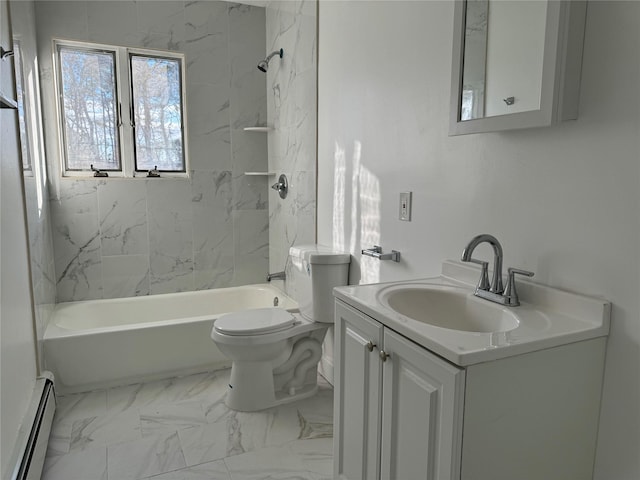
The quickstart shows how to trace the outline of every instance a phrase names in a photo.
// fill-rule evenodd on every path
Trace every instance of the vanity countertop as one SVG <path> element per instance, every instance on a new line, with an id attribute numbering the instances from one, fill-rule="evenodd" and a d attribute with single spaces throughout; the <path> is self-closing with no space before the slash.
<path id="1" fill-rule="evenodd" d="M 475 284 L 479 276 L 479 269 L 454 261 L 444 261 L 441 276 L 430 278 L 365 285 L 338 287 L 334 289 L 334 296 L 429 350 L 459 366 L 467 366 L 608 335 L 610 320 L 611 304 L 604 299 L 577 294 L 549 287 L 525 280 L 517 282 L 521 305 L 517 307 L 506 307 L 474 296 Z M 449 329 L 418 321 L 397 312 L 380 300 L 386 291 L 401 288 L 424 288 L 461 293 L 468 296 L 467 301 L 471 310 L 476 307 L 494 309 L 496 315 L 517 316 L 517 327 L 505 331 L 475 332 Z"/>

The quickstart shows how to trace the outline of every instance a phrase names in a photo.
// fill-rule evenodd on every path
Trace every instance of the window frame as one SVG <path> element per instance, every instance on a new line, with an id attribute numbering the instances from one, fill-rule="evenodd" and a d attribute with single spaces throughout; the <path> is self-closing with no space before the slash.
<path id="1" fill-rule="evenodd" d="M 187 141 L 186 76 L 186 61 L 184 53 L 179 52 L 129 47 L 54 38 L 52 42 L 54 73 L 54 88 L 56 95 L 56 107 L 58 138 L 58 150 L 61 176 L 75 178 L 94 178 L 94 172 L 90 170 L 67 169 L 67 156 L 66 131 L 62 87 L 62 73 L 59 48 L 64 47 L 81 50 L 114 53 L 114 66 L 115 106 L 120 166 L 120 170 L 107 170 L 109 177 L 120 178 L 147 178 L 148 170 L 136 170 L 135 143 L 135 128 L 133 114 L 133 87 L 130 57 L 135 56 L 145 56 L 179 61 L 180 69 L 181 139 L 182 143 L 183 171 L 159 170 L 161 177 L 189 178 L 190 167 Z"/>
<path id="2" fill-rule="evenodd" d="M 24 67 L 22 45 L 20 38 L 14 37 L 13 42 L 15 75 L 16 97 L 17 104 L 21 160 L 23 172 L 24 176 L 33 176 L 33 159 L 30 127 L 26 113 L 30 107 L 26 92 L 26 77 Z"/>
<path id="3" fill-rule="evenodd" d="M 184 54 L 173 52 L 161 52 L 160 56 L 156 50 L 132 48 L 127 48 L 127 69 L 129 76 L 129 88 L 130 121 L 132 124 L 132 144 L 133 153 L 132 157 L 134 173 L 145 173 L 149 170 L 138 170 L 137 167 L 135 132 L 134 108 L 133 77 L 132 57 L 143 57 L 178 61 L 179 65 L 180 99 L 181 133 L 182 151 L 183 171 L 171 170 L 158 170 L 162 175 L 173 174 L 178 174 L 184 176 L 188 175 L 186 136 L 186 111 L 185 62 L 185 58 Z"/>

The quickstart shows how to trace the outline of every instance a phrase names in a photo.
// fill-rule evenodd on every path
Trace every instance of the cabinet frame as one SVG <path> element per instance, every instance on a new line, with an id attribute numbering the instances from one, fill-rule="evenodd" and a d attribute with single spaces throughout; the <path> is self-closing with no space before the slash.
<path id="1" fill-rule="evenodd" d="M 338 360 L 335 365 L 334 376 L 334 478 L 339 479 L 364 478 L 378 479 L 380 475 L 380 467 L 379 458 L 381 433 L 382 367 L 376 347 L 383 343 L 383 326 L 374 320 L 363 316 L 360 312 L 344 304 L 336 302 L 335 315 L 336 320 L 335 337 L 335 350 Z M 344 393 L 353 386 L 362 388 L 362 401 L 361 410 L 351 409 L 347 423 Z M 361 376 L 362 384 L 346 384 L 348 369 L 361 367 L 366 372 Z M 354 448 L 362 447 L 355 454 L 348 457 L 343 456 L 341 448 L 347 445 Z M 348 360 L 344 354 L 347 345 L 356 350 Z M 370 340 L 376 346 L 370 351 L 367 345 Z M 360 436 L 361 444 L 356 444 Z"/>
<path id="2" fill-rule="evenodd" d="M 334 478 L 347 480 L 366 479 L 389 480 L 408 476 L 430 480 L 458 480 L 460 476 L 462 443 L 462 421 L 465 381 L 465 370 L 453 365 L 359 311 L 336 300 L 336 347 L 334 445 Z M 403 456 L 398 453 L 397 448 L 402 449 Z"/>
<path id="3" fill-rule="evenodd" d="M 382 406 L 381 480 L 396 480 L 402 478 L 423 478 L 427 480 L 454 480 L 460 479 L 462 443 L 462 425 L 466 371 L 452 365 L 385 326 L 384 331 L 384 348 L 389 357 L 384 363 L 382 386 L 383 395 Z M 424 433 L 428 433 L 426 440 L 428 448 L 425 456 L 415 462 L 426 462 L 425 468 L 407 472 L 400 469 L 409 463 L 412 452 L 417 458 L 421 452 L 411 450 L 425 442 L 415 430 L 421 428 Z M 405 409 L 427 413 L 428 418 L 406 416 L 402 418 L 401 412 Z M 416 400 L 424 402 L 424 406 L 415 405 L 413 409 L 408 405 Z M 425 477 L 418 477 L 424 471 Z"/>

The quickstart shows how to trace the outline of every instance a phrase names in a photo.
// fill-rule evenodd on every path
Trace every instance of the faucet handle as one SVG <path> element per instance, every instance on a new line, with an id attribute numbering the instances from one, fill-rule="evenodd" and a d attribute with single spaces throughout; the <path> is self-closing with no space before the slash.
<path id="1" fill-rule="evenodd" d="M 533 272 L 520 269 L 516 268 L 508 268 L 508 279 L 507 286 L 503 295 L 506 300 L 506 305 L 511 306 L 516 306 L 520 305 L 520 303 L 516 288 L 515 279 L 516 274 L 522 275 L 530 277 L 534 276 Z"/>
<path id="2" fill-rule="evenodd" d="M 481 276 L 476 289 L 479 290 L 484 290 L 488 291 L 490 289 L 490 285 L 488 273 L 488 262 L 486 261 L 478 260 L 470 257 L 469 262 L 481 265 Z"/>

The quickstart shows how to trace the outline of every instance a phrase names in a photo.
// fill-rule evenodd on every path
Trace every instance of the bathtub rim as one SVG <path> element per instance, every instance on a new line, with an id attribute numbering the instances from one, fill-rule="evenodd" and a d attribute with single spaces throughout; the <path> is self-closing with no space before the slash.
<path id="1" fill-rule="evenodd" d="M 143 329 L 205 321 L 211 321 L 213 326 L 213 321 L 222 315 L 243 310 L 232 310 L 210 314 L 161 320 L 122 324 L 110 326 L 93 327 L 82 329 L 76 329 L 66 328 L 56 323 L 56 316 L 58 305 L 85 304 L 99 304 L 118 302 L 129 303 L 142 300 L 147 301 L 157 295 L 146 295 L 142 296 L 125 297 L 110 299 L 85 300 L 74 302 L 63 302 L 56 304 L 43 336 L 43 341 L 62 338 L 67 338 L 79 336 L 96 335 L 104 333 Z M 285 309 L 292 313 L 299 313 L 299 307 L 296 301 L 276 286 L 269 284 L 253 284 L 233 287 L 227 287 L 175 293 L 156 294 L 169 297 L 178 298 L 196 295 L 205 296 L 207 292 L 231 289 L 250 289 L 273 290 L 277 291 L 279 297 L 288 299 L 292 306 Z M 274 309 L 283 307 L 270 307 Z"/>

